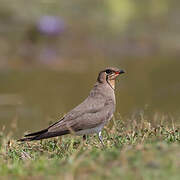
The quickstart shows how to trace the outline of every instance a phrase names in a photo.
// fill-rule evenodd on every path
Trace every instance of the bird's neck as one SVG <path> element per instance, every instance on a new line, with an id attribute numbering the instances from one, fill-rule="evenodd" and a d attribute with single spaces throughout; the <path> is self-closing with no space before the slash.
<path id="1" fill-rule="evenodd" d="M 115 88 L 115 80 L 113 79 L 109 80 L 108 81 L 109 84 L 114 91 Z"/>

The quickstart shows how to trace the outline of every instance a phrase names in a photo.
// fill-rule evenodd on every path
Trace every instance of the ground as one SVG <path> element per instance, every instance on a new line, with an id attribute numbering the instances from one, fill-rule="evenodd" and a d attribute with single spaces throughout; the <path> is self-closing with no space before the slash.
<path id="1" fill-rule="evenodd" d="M 104 148 L 100 143 L 96 135 L 89 136 L 85 142 L 82 137 L 76 137 L 71 135 L 40 141 L 24 143 L 17 142 L 12 135 L 10 136 L 5 135 L 2 130 L 0 136 L 0 176 L 4 179 L 65 179 L 69 180 L 74 179 L 103 179 L 144 180 L 157 180 L 161 179 L 166 180 L 180 180 L 180 175 L 179 171 L 180 167 L 180 128 L 178 123 L 163 121 L 157 117 L 155 121 L 151 119 L 148 120 L 142 117 L 134 119 L 134 117 L 129 119 L 124 120 L 120 118 L 113 119 L 110 125 L 103 130 Z"/>

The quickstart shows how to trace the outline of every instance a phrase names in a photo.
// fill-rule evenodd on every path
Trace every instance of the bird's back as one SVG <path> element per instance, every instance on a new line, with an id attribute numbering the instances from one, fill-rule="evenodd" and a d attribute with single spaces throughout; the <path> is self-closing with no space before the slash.
<path id="1" fill-rule="evenodd" d="M 49 129 L 49 131 L 53 132 L 54 131 L 67 129 L 67 127 L 71 128 L 75 130 L 94 127 L 102 123 L 106 123 L 112 116 L 114 112 L 115 108 L 115 97 L 114 93 L 111 88 L 110 88 L 104 84 L 95 84 L 94 88 L 91 90 L 89 95 L 84 101 L 69 112 L 64 116 L 62 120 L 61 120 Z M 109 91 L 110 93 L 106 92 Z"/>

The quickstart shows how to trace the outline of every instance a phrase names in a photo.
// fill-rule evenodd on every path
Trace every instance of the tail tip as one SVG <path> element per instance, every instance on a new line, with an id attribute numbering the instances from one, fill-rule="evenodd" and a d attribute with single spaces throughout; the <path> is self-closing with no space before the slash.
<path id="1" fill-rule="evenodd" d="M 20 138 L 22 139 L 18 139 L 17 142 L 20 142 L 31 141 L 34 139 L 32 138 Z"/>

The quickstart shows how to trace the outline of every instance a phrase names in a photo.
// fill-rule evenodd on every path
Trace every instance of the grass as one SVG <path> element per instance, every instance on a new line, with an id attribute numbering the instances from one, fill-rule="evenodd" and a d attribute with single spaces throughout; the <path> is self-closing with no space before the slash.
<path id="1" fill-rule="evenodd" d="M 65 179 L 69 180 L 74 179 L 103 179 L 144 180 L 151 180 L 155 179 L 172 180 L 180 180 L 180 175 L 179 171 L 180 167 L 180 128 L 178 124 L 168 123 L 163 116 L 155 116 L 148 121 L 146 117 L 140 116 L 129 119 L 123 120 L 117 117 L 103 132 L 103 136 L 105 147 L 103 148 L 95 135 L 89 136 L 86 141 L 82 141 L 82 137 L 76 137 L 71 135 L 40 141 L 25 143 L 20 143 L 1 132 L 0 137 L 0 177 L 4 179 Z"/>

